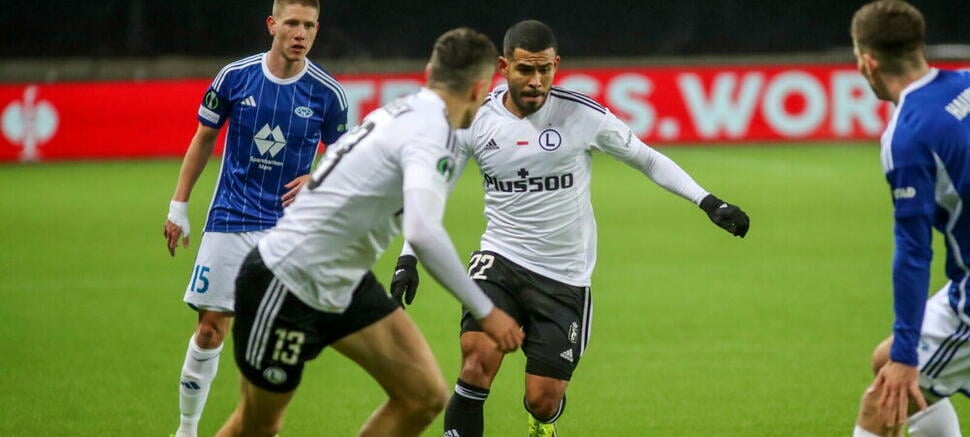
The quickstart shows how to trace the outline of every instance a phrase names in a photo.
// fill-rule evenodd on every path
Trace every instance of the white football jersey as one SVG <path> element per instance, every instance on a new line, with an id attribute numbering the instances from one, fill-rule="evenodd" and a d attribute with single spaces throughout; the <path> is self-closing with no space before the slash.
<path id="1" fill-rule="evenodd" d="M 602 151 L 639 169 L 655 180 L 654 170 L 676 170 L 675 187 L 662 186 L 696 203 L 707 193 L 669 160 L 640 141 L 627 125 L 598 103 L 583 94 L 553 86 L 544 105 L 537 112 L 520 119 L 502 104 L 508 87 L 503 85 L 494 89 L 469 129 L 456 131 L 456 151 L 460 169 L 470 156 L 478 163 L 483 179 L 487 225 L 481 240 L 481 249 L 493 251 L 534 272 L 561 282 L 576 286 L 588 286 L 596 259 L 596 225 L 590 198 L 591 161 L 593 150 Z"/>
<path id="2" fill-rule="evenodd" d="M 343 312 L 351 302 L 353 291 L 387 246 L 400 231 L 403 206 L 403 191 L 412 188 L 428 189 L 445 199 L 454 168 L 453 133 L 446 118 L 444 102 L 430 90 L 422 89 L 419 93 L 408 96 L 371 113 L 356 127 L 330 146 L 307 184 L 273 229 L 259 243 L 259 250 L 265 264 L 295 296 L 311 307 L 328 312 Z"/>

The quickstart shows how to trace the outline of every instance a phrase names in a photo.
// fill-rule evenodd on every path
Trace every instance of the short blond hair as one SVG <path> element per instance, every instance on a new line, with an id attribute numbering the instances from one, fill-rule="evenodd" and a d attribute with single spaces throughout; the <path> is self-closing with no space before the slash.
<path id="1" fill-rule="evenodd" d="M 316 9 L 319 14 L 320 8 L 320 4 L 318 0 L 274 0 L 272 10 L 272 15 L 275 17 L 279 17 L 284 7 L 289 5 L 294 4 L 310 7 Z"/>

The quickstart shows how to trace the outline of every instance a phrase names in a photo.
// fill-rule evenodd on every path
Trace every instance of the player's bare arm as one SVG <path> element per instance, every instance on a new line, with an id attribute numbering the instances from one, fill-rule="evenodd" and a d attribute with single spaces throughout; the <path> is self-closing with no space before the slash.
<path id="1" fill-rule="evenodd" d="M 190 227 L 187 214 L 187 204 L 193 188 L 205 167 L 213 150 L 219 130 L 200 124 L 191 141 L 182 163 L 176 189 L 171 201 L 169 214 L 164 226 L 163 235 L 166 239 L 168 250 L 171 256 L 175 256 L 175 250 L 181 237 L 183 247 L 187 248 L 189 244 Z"/>

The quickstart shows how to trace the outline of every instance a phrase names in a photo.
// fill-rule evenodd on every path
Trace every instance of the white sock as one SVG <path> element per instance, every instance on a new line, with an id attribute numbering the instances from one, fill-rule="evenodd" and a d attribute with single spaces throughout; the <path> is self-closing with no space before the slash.
<path id="1" fill-rule="evenodd" d="M 853 431 L 852 437 L 882 437 L 878 435 L 870 432 L 862 428 L 858 425 L 856 425 Z"/>
<path id="2" fill-rule="evenodd" d="M 926 410 L 918 412 L 908 419 L 909 432 L 912 437 L 961 437 L 961 433 L 958 420 L 957 415 L 949 399 L 945 398 L 929 406 Z"/>
<path id="3" fill-rule="evenodd" d="M 211 384 L 216 375 L 218 368 L 219 356 L 222 350 L 222 345 L 212 349 L 202 349 L 195 342 L 194 333 L 189 342 L 188 348 L 181 372 L 180 387 L 180 424 L 176 437 L 196 437 L 197 429 L 207 398 Z"/>

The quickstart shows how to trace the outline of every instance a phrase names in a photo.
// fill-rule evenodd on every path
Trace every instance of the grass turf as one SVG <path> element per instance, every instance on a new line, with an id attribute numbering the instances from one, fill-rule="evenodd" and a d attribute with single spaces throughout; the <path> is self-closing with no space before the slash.
<path id="1" fill-rule="evenodd" d="M 849 435 L 860 394 L 871 379 L 868 362 L 871 349 L 891 331 L 891 210 L 875 147 L 860 144 L 662 148 L 705 187 L 744 208 L 752 218 L 752 231 L 743 241 L 714 227 L 696 207 L 650 183 L 639 173 L 601 154 L 594 158 L 593 197 L 599 229 L 599 260 L 593 283 L 595 313 L 590 347 L 569 389 L 569 407 L 558 425 L 563 436 L 666 436 Z M 169 435 L 177 425 L 178 373 L 195 316 L 181 301 L 219 164 L 211 163 L 195 191 L 192 203 L 193 247 L 169 258 L 160 231 L 180 163 L 169 161 L 46 164 L 0 167 L 0 280 L 0 372 L 0 435 Z M 381 389 L 350 361 L 329 350 L 307 367 L 304 381 L 290 408 L 283 435 L 352 435 L 384 397 Z M 426 275 L 414 307 L 408 311 L 428 338 L 448 381 L 455 380 L 459 361 L 457 342 L 458 304 Z M 520 353 L 507 357 L 486 407 L 487 436 L 523 435 L 527 421 L 521 406 L 524 359 Z M 450 200 L 446 225 L 463 257 L 476 248 L 483 226 L 479 175 L 470 167 Z M 237 398 L 237 374 L 228 345 L 199 431 L 211 436 L 231 411 Z M 393 245 L 374 270 L 386 285 L 398 247 Z M 958 395 L 953 402 L 963 419 L 963 434 L 970 434 L 970 402 Z M 933 287 L 943 284 L 937 245 Z M 440 417 L 424 435 L 440 435 Z"/>

